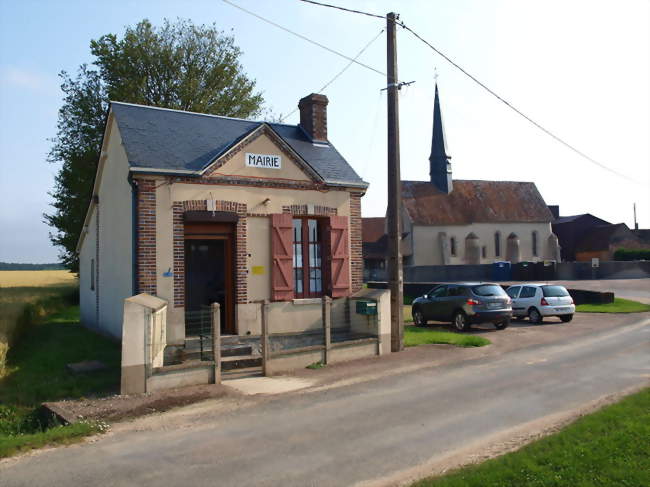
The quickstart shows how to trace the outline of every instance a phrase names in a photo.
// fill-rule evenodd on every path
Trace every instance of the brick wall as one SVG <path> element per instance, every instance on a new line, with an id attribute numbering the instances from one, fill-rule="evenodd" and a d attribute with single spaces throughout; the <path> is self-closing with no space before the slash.
<path id="1" fill-rule="evenodd" d="M 363 285 L 363 268 L 362 245 L 362 229 L 361 206 L 361 200 L 362 194 L 352 192 L 350 195 L 350 241 L 351 251 L 350 255 L 351 271 L 351 292 L 354 293 L 360 290 Z"/>
<path id="2" fill-rule="evenodd" d="M 138 293 L 147 293 L 155 296 L 157 292 L 156 247 L 156 207 L 155 180 L 138 179 L 137 224 L 137 229 L 138 233 L 137 240 L 137 275 Z"/>

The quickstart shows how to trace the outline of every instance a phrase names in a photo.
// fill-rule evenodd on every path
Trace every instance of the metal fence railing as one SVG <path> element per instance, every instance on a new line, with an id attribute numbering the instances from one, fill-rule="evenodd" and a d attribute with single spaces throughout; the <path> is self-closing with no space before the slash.
<path id="1" fill-rule="evenodd" d="M 185 311 L 186 352 L 190 353 L 194 352 L 198 352 L 201 361 L 210 361 L 214 362 L 215 372 L 215 383 L 220 382 L 221 362 L 221 338 L 220 307 L 219 303 L 214 303 L 209 306 L 202 306 L 199 310 Z"/>

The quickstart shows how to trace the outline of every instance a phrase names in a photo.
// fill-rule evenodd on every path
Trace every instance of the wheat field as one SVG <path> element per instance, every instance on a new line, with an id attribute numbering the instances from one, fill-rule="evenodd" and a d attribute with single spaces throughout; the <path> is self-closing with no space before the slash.
<path id="1" fill-rule="evenodd" d="M 11 344 L 22 321 L 29 321 L 25 315 L 26 307 L 32 305 L 31 313 L 38 316 L 45 312 L 41 307 L 37 305 L 40 300 L 59 296 L 63 290 L 73 288 L 77 283 L 76 275 L 66 270 L 56 270 L 30 271 L 0 271 L 0 379 L 3 375 L 6 355 Z"/>
<path id="2" fill-rule="evenodd" d="M 74 284 L 77 278 L 75 274 L 65 270 L 31 270 L 23 271 L 19 270 L 17 271 L 0 271 L 0 287 L 30 287 L 53 286 L 59 286 L 63 285 Z"/>

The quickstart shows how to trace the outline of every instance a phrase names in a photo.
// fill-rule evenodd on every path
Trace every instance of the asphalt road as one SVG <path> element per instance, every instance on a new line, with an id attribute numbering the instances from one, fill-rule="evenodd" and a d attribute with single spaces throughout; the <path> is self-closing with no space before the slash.
<path id="1" fill-rule="evenodd" d="M 310 486 L 350 485 L 360 481 L 385 477 L 401 470 L 415 467 L 480 439 L 545 416 L 573 409 L 603 396 L 648 382 L 650 375 L 650 321 L 645 314 L 645 320 L 581 337 L 566 343 L 536 346 L 495 357 L 487 357 L 450 366 L 423 368 L 419 371 L 317 392 L 287 394 L 244 408 L 216 415 L 181 428 L 118 432 L 87 445 L 60 448 L 0 465 L 0 486 L 157 486 Z"/>

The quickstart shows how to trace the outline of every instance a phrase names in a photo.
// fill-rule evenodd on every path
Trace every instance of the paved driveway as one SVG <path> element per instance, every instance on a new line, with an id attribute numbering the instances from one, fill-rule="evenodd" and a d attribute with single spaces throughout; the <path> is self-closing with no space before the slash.
<path id="1" fill-rule="evenodd" d="M 482 354 L 464 361 L 433 365 L 438 348 L 418 348 L 417 357 L 428 351 L 433 361 L 422 361 L 417 370 L 380 376 L 372 380 L 308 392 L 284 394 L 233 410 L 205 408 L 195 415 L 160 415 L 157 427 L 150 429 L 135 425 L 86 445 L 61 448 L 1 464 L 0 482 L 3 486 L 88 485 L 115 486 L 233 486 L 286 485 L 345 486 L 359 482 L 388 478 L 405 469 L 413 469 L 504 432 L 550 416 L 572 410 L 604 396 L 648 383 L 650 372 L 650 316 L 646 314 L 624 320 L 617 326 L 604 327 L 565 340 L 540 343 L 501 354 Z M 524 326 L 512 329 L 512 334 L 527 330 Z"/>

